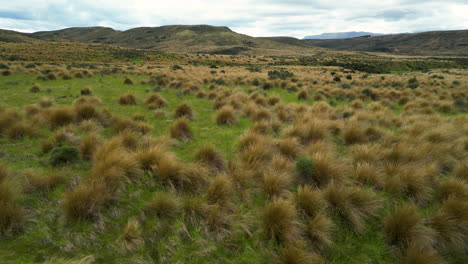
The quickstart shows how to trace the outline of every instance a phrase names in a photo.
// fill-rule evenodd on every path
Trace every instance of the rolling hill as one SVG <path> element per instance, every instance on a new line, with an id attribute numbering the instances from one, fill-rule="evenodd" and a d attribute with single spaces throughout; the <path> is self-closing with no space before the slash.
<path id="1" fill-rule="evenodd" d="M 309 45 L 336 50 L 356 51 L 379 52 L 414 55 L 461 55 L 468 56 L 468 30 L 460 30 L 456 31 L 440 31 L 406 34 L 386 35 L 382 36 L 364 37 L 360 37 L 345 39 L 315 40 L 302 40 Z"/>
<path id="2" fill-rule="evenodd" d="M 155 49 L 167 52 L 192 52 L 222 54 L 257 53 L 261 54 L 270 53 L 275 53 L 279 50 L 284 51 L 281 53 L 297 52 L 306 54 L 318 50 L 310 45 L 295 46 L 260 38 L 256 38 L 234 32 L 227 27 L 218 27 L 206 25 L 171 25 L 173 26 L 149 27 L 143 27 L 135 28 L 124 31 L 118 31 L 110 28 L 102 27 L 70 28 L 54 31 L 39 32 L 28 34 L 30 37 L 47 41 L 54 41 L 61 40 L 91 43 L 109 44 L 123 47 L 145 49 Z"/>
<path id="3" fill-rule="evenodd" d="M 128 48 L 147 49 L 178 53 L 202 53 L 235 55 L 239 54 L 258 55 L 310 55 L 329 50 L 348 51 L 381 52 L 392 54 L 433 56 L 468 56 L 468 30 L 423 32 L 423 33 L 389 35 L 379 36 L 369 36 L 341 39 L 308 39 L 302 40 L 291 37 L 254 37 L 237 33 L 226 27 L 218 27 L 206 25 L 173 25 L 157 27 L 142 27 L 121 31 L 106 27 L 78 27 L 59 30 L 30 33 L 23 33 L 7 30 L 0 30 L 0 41 L 7 42 L 63 41 L 84 43 L 105 44 Z"/>

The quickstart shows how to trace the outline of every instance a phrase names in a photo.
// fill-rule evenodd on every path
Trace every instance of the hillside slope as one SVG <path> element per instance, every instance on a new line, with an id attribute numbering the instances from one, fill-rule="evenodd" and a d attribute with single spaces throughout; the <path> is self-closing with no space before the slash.
<path id="1" fill-rule="evenodd" d="M 110 28 L 99 27 L 79 28 L 69 28 L 57 31 L 39 32 L 30 34 L 30 36 L 38 39 L 52 41 L 62 40 L 92 43 L 109 44 L 124 47 L 146 49 L 155 49 L 170 52 L 194 52 L 224 54 L 255 53 L 273 53 L 281 50 L 285 53 L 291 52 L 292 48 L 295 52 L 306 53 L 313 52 L 317 50 L 307 45 L 292 47 L 288 44 L 276 42 L 266 39 L 252 37 L 234 32 L 226 27 L 218 27 L 206 25 L 171 25 L 173 26 L 149 27 L 145 27 L 135 28 L 124 31 L 117 31 Z"/>
<path id="2" fill-rule="evenodd" d="M 419 55 L 463 55 L 468 56 L 468 30 L 460 30 L 458 31 L 439 31 L 408 34 L 403 34 L 367 37 L 361 37 L 345 39 L 313 40 L 304 40 L 302 41 L 312 46 L 327 48 L 337 50 L 356 51 L 379 52 L 383 52 L 400 54 Z"/>

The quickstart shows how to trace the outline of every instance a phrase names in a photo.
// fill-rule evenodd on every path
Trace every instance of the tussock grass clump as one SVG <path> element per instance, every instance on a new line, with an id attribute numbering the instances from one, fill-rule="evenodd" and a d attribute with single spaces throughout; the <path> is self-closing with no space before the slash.
<path id="1" fill-rule="evenodd" d="M 144 242 L 141 229 L 140 224 L 137 219 L 133 218 L 130 218 L 127 222 L 127 223 L 123 231 L 122 238 L 124 248 L 129 251 L 132 251 L 142 246 Z"/>
<path id="2" fill-rule="evenodd" d="M 229 106 L 225 106 L 216 112 L 215 117 L 216 123 L 219 125 L 233 125 L 237 123 L 237 118 L 235 114 L 235 112 L 233 108 Z"/>
<path id="3" fill-rule="evenodd" d="M 98 134 L 89 134 L 82 140 L 79 146 L 79 150 L 82 158 L 86 160 L 91 160 L 95 151 L 101 143 L 101 141 L 97 135 Z"/>
<path id="4" fill-rule="evenodd" d="M 91 88 L 87 87 L 84 88 L 80 90 L 80 94 L 83 96 L 88 96 L 92 95 L 92 91 Z"/>
<path id="5" fill-rule="evenodd" d="M 124 105 L 135 105 L 136 103 L 136 99 L 134 95 L 129 93 L 126 93 L 121 96 L 120 95 L 119 101 L 118 99 L 119 104 Z"/>
<path id="6" fill-rule="evenodd" d="M 206 168 L 198 163 L 191 163 L 180 169 L 179 174 L 172 180 L 172 184 L 179 190 L 190 193 L 200 193 L 201 191 L 205 191 L 209 183 L 208 176 L 210 173 Z"/>
<path id="7" fill-rule="evenodd" d="M 54 102 L 52 98 L 46 97 L 44 97 L 40 99 L 38 103 L 42 108 L 48 108 L 52 106 Z"/>
<path id="8" fill-rule="evenodd" d="M 237 147 L 240 152 L 247 150 L 250 147 L 256 144 L 264 145 L 268 145 L 270 143 L 265 141 L 268 139 L 262 135 L 259 134 L 251 131 L 248 132 L 243 134 L 239 137 L 237 144 Z"/>
<path id="9" fill-rule="evenodd" d="M 307 145 L 312 142 L 326 139 L 328 136 L 328 132 L 325 125 L 323 121 L 319 120 L 313 120 L 308 122 L 298 123 L 291 127 L 287 128 L 286 133 L 285 133 L 287 137 L 297 137 L 302 145 Z"/>
<path id="10" fill-rule="evenodd" d="M 191 140 L 193 136 L 192 131 L 187 120 L 184 118 L 182 118 L 175 121 L 170 128 L 170 136 L 175 139 L 182 140 L 180 141 L 186 142 Z"/>
<path id="11" fill-rule="evenodd" d="M 161 218 L 171 218 L 175 216 L 179 213 L 179 203 L 177 198 L 172 194 L 168 192 L 157 192 L 154 196 L 145 206 L 145 212 L 150 215 L 154 215 Z"/>
<path id="12" fill-rule="evenodd" d="M 50 173 L 43 175 L 37 174 L 31 171 L 27 171 L 24 173 L 25 183 L 24 182 L 25 190 L 32 192 L 36 191 L 41 192 L 47 192 L 65 182 L 65 172 L 64 170 L 56 172 Z"/>
<path id="13" fill-rule="evenodd" d="M 206 194 L 207 196 L 207 200 L 212 203 L 215 203 L 223 205 L 227 203 L 229 200 L 232 193 L 232 183 L 229 178 L 225 175 L 219 175 L 212 179 L 212 180 L 208 189 L 207 190 Z"/>
<path id="14" fill-rule="evenodd" d="M 320 213 L 311 218 L 307 224 L 307 235 L 311 243 L 313 248 L 317 251 L 321 252 L 326 250 L 331 247 L 332 243 L 333 243 L 332 238 L 332 232 L 334 225 L 332 220 L 324 214 Z"/>
<path id="15" fill-rule="evenodd" d="M 352 177 L 362 184 L 369 185 L 370 185 L 378 189 L 379 189 L 383 188 L 384 184 L 384 176 L 382 170 L 370 163 L 364 162 L 355 165 L 352 172 Z"/>
<path id="16" fill-rule="evenodd" d="M 296 158 L 300 150 L 300 145 L 297 139 L 295 138 L 285 138 L 275 141 L 275 145 L 281 155 L 287 158 L 292 159 Z"/>
<path id="17" fill-rule="evenodd" d="M 109 194 L 107 189 L 104 184 L 97 182 L 93 182 L 95 183 L 81 184 L 74 189 L 65 193 L 63 199 L 62 206 L 64 210 L 65 216 L 68 221 L 85 220 L 94 220 L 98 218 L 103 205 L 109 201 Z"/>
<path id="18" fill-rule="evenodd" d="M 148 109 L 158 109 L 164 107 L 168 105 L 167 102 L 161 95 L 157 94 L 153 94 L 146 98 L 144 103 L 150 108 Z"/>
<path id="19" fill-rule="evenodd" d="M 263 173 L 262 189 L 266 195 L 269 199 L 276 199 L 285 196 L 288 192 L 289 187 L 292 180 L 289 174 L 271 169 Z"/>
<path id="20" fill-rule="evenodd" d="M 310 158 L 302 158 L 297 160 L 296 165 L 296 171 L 301 181 L 308 184 L 315 185 L 319 187 L 323 187 L 327 185 L 330 181 L 335 180 L 340 178 L 343 173 L 343 169 L 339 166 L 337 161 L 329 155 L 321 153 L 316 153 Z"/>
<path id="21" fill-rule="evenodd" d="M 466 161 L 462 161 L 457 164 L 454 169 L 454 176 L 457 178 L 465 181 L 468 182 L 468 160 L 464 160 Z"/>
<path id="22" fill-rule="evenodd" d="M 74 106 L 74 111 L 76 118 L 77 121 L 80 122 L 85 120 L 89 120 L 93 119 L 98 120 L 100 119 L 100 115 L 98 111 L 95 106 L 89 103 L 84 103 L 82 104 L 78 104 Z"/>
<path id="23" fill-rule="evenodd" d="M 259 169 L 263 167 L 267 162 L 271 160 L 272 156 L 271 147 L 268 145 L 263 144 L 259 143 L 255 143 L 244 149 L 240 154 L 240 158 L 242 162 L 250 168 L 253 169 Z"/>
<path id="24" fill-rule="evenodd" d="M 321 259 L 319 255 L 312 254 L 302 249 L 292 246 L 285 246 L 281 251 L 278 257 L 277 262 L 279 264 L 322 264 L 324 263 L 322 259 Z"/>
<path id="25" fill-rule="evenodd" d="M 366 220 L 371 217 L 376 217 L 379 209 L 381 206 L 381 202 L 374 193 L 368 190 L 356 187 L 348 187 L 340 186 L 335 183 L 331 183 L 326 187 L 324 194 L 325 198 L 331 206 L 334 209 L 351 224 L 355 232 L 359 233 L 363 232 L 365 228 Z"/>
<path id="26" fill-rule="evenodd" d="M 261 221 L 262 230 L 267 239 L 275 241 L 282 244 L 287 244 L 294 241 L 298 236 L 298 228 L 297 215 L 294 206 L 285 200 L 280 199 L 271 202 L 267 204 L 265 208 L 263 209 Z"/>
<path id="27" fill-rule="evenodd" d="M 35 126 L 29 122 L 23 121 L 14 124 L 9 127 L 5 132 L 6 136 L 10 139 L 17 140 L 22 139 L 25 137 L 33 137 L 37 135 L 38 134 L 38 130 L 36 126 Z"/>
<path id="28" fill-rule="evenodd" d="M 24 108 L 26 115 L 26 117 L 30 118 L 35 116 L 41 112 L 41 108 L 36 104 L 29 104 L 31 105 L 26 105 Z"/>
<path id="29" fill-rule="evenodd" d="M 197 162 L 199 162 L 215 171 L 223 171 L 225 168 L 225 163 L 224 159 L 222 155 L 213 145 L 209 144 L 207 144 L 198 149 L 195 154 L 194 159 Z"/>
<path id="30" fill-rule="evenodd" d="M 204 200 L 199 197 L 188 197 L 182 200 L 182 207 L 184 214 L 184 222 L 189 225 L 192 226 L 197 226 L 207 217 L 209 208 L 208 204 Z"/>
<path id="31" fill-rule="evenodd" d="M 138 162 L 134 154 L 123 148 L 118 140 L 110 140 L 98 148 L 93 156 L 93 167 L 91 171 L 91 176 L 95 179 L 99 179 L 109 187 L 111 191 L 115 191 L 120 185 L 124 181 L 130 182 L 137 178 L 142 173 Z"/>
<path id="32" fill-rule="evenodd" d="M 453 249 L 466 252 L 468 249 L 468 222 L 466 221 L 468 218 L 468 201 L 454 198 L 450 198 L 445 201 L 442 204 L 434 213 L 430 218 L 429 222 L 431 227 L 435 232 L 436 236 L 435 239 L 437 247 L 443 249 Z"/>
<path id="33" fill-rule="evenodd" d="M 419 214 L 417 208 L 414 204 L 405 204 L 396 208 L 393 213 L 384 219 L 384 233 L 389 244 L 403 250 L 411 245 L 416 245 L 425 248 L 429 248 L 433 246 L 434 242 L 434 231 L 426 226 L 425 225 L 424 221 Z"/>
<path id="34" fill-rule="evenodd" d="M 416 245 L 412 245 L 405 251 L 404 255 L 401 260 L 400 264 L 443 264 L 447 263 L 446 261 L 437 254 L 437 252 L 431 249 L 425 249 L 422 247 Z"/>
<path id="35" fill-rule="evenodd" d="M 30 89 L 29 91 L 33 93 L 37 93 L 40 92 L 41 89 L 40 88 L 38 85 L 33 85 Z"/>
<path id="36" fill-rule="evenodd" d="M 48 260 L 43 263 L 44 264 L 90 264 L 94 263 L 95 259 L 93 256 L 87 256 L 82 258 L 76 259 L 71 259 L 55 258 L 55 257 Z"/>
<path id="37" fill-rule="evenodd" d="M 314 189 L 307 185 L 303 186 L 304 187 L 299 187 L 297 192 L 294 197 L 294 201 L 298 210 L 303 214 L 308 217 L 312 217 L 323 212 L 327 209 L 328 205 L 327 201 L 325 200 L 321 191 Z"/>
<path id="38" fill-rule="evenodd" d="M 177 118 L 185 118 L 189 120 L 191 120 L 194 118 L 194 114 L 192 109 L 191 106 L 186 103 L 181 103 L 183 104 L 178 105 L 174 112 L 174 117 Z"/>
<path id="39" fill-rule="evenodd" d="M 428 201 L 431 195 L 432 189 L 430 180 L 426 173 L 426 169 L 418 167 L 414 165 L 409 165 L 405 166 L 401 166 L 394 168 L 394 172 L 390 171 L 389 176 L 385 184 L 385 190 L 395 193 L 403 193 L 410 198 L 417 202 L 422 204 Z"/>
<path id="40" fill-rule="evenodd" d="M 22 209 L 18 203 L 18 200 L 21 193 L 19 186 L 15 185 L 11 178 L 7 169 L 0 165 L 0 170 L 2 175 L 0 175 L 0 234 L 10 231 L 14 232 L 18 231 L 21 227 L 22 223 L 24 219 L 24 214 Z"/>
<path id="41" fill-rule="evenodd" d="M 307 100 L 308 96 L 307 92 L 305 90 L 301 90 L 297 95 L 297 99 L 300 100 Z"/>
<path id="42" fill-rule="evenodd" d="M 133 81 L 129 78 L 125 78 L 123 83 L 127 85 L 132 85 L 133 83 Z"/>
<path id="43" fill-rule="evenodd" d="M 457 198 L 465 200 L 468 200 L 468 183 L 464 182 L 464 181 L 457 178 L 450 178 L 440 183 L 440 185 L 438 191 L 438 195 L 441 200 L 445 200 L 449 198 Z"/>
<path id="44" fill-rule="evenodd" d="M 135 157 L 140 165 L 141 169 L 148 171 L 154 170 L 161 162 L 166 154 L 166 150 L 164 146 L 156 145 L 158 146 L 154 146 L 144 149 L 140 148 L 136 151 L 135 156 Z"/>
<path id="45" fill-rule="evenodd" d="M 52 129 L 54 129 L 65 126 L 74 122 L 75 120 L 75 114 L 72 108 L 68 107 L 57 107 L 55 108 L 50 108 L 43 112 L 43 114 L 48 123 Z"/>

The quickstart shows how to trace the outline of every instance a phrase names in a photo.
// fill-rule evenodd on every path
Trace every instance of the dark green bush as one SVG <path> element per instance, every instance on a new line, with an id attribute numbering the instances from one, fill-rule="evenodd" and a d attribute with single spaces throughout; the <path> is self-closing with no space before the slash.
<path id="1" fill-rule="evenodd" d="M 417 77 L 414 77 L 408 80 L 408 87 L 412 89 L 415 89 L 419 87 L 419 81 L 415 78 Z"/>
<path id="2" fill-rule="evenodd" d="M 181 66 L 177 65 L 172 65 L 171 68 L 173 70 L 182 70 L 183 68 Z"/>
<path id="3" fill-rule="evenodd" d="M 262 86 L 263 89 L 266 90 L 270 90 L 272 88 L 272 84 L 267 82 L 268 83 L 264 83 Z"/>
<path id="4" fill-rule="evenodd" d="M 275 70 L 273 71 L 269 71 L 268 74 L 270 80 L 277 79 L 285 80 L 285 79 L 293 77 L 294 75 L 293 73 L 285 70 Z"/>
<path id="5" fill-rule="evenodd" d="M 69 163 L 75 162 L 75 161 L 79 160 L 79 149 L 73 146 L 59 146 L 52 149 L 51 154 L 49 160 L 50 161 L 51 165 L 56 166 Z"/>
<path id="6" fill-rule="evenodd" d="M 334 82 L 341 82 L 341 78 L 339 76 L 335 76 L 333 79 Z"/>

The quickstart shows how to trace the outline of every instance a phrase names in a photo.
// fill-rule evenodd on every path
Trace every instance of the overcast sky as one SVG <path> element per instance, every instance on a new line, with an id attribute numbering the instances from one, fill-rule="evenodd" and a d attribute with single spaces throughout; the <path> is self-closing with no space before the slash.
<path id="1" fill-rule="evenodd" d="M 352 1 L 302 0 L 236 0 L 232 1 L 214 0 L 183 1 L 177 0 L 67 0 L 3 0 L 0 6 L 0 28 L 29 32 L 60 29 L 68 27 L 97 26 L 106 26 L 121 30 L 142 26 L 156 26 L 178 24 L 205 24 L 228 27 L 237 32 L 254 36 L 292 36 L 300 38 L 305 36 L 327 32 L 365 31 L 377 33 L 394 33 L 439 30 L 468 29 L 468 0 L 425 1 L 421 0 L 362 0 Z"/>

